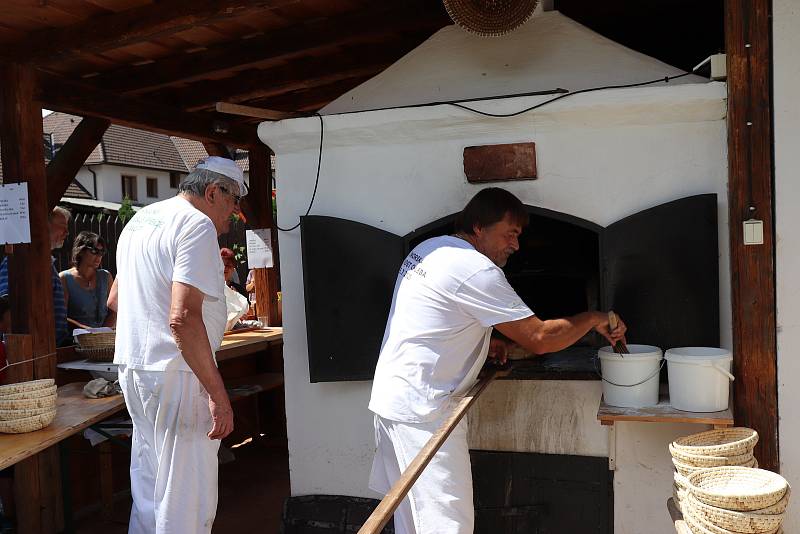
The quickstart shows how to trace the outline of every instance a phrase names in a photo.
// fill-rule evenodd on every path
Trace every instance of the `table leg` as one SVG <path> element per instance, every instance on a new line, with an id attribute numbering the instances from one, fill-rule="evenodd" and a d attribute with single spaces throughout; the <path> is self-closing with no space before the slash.
<path id="1" fill-rule="evenodd" d="M 60 441 L 59 445 L 61 473 L 61 484 L 64 520 L 64 527 L 63 534 L 73 534 L 74 530 L 71 489 L 71 482 L 69 456 L 69 451 L 65 441 Z"/>

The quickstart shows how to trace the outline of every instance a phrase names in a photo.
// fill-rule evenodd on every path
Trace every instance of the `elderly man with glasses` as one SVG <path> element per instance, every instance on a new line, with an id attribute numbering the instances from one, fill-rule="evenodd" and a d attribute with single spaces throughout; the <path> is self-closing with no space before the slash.
<path id="1" fill-rule="evenodd" d="M 214 352 L 219 348 L 227 320 L 223 272 L 217 237 L 228 231 L 231 215 L 239 210 L 238 203 L 247 191 L 241 169 L 230 159 L 209 156 L 180 184 L 178 196 L 139 209 L 123 230 L 117 246 L 117 276 L 109 298 L 109 307 L 117 311 L 116 349 L 114 363 L 119 364 L 119 379 L 134 426 L 130 473 L 133 501 L 129 533 L 210 533 L 217 509 L 217 451 L 221 440 L 233 430 L 233 415 L 230 402 L 216 365 Z"/>

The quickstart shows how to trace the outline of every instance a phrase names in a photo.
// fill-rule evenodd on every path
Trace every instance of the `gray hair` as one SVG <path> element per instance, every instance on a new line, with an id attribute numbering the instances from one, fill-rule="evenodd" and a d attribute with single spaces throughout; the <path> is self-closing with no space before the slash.
<path id="1" fill-rule="evenodd" d="M 180 193 L 201 197 L 205 195 L 206 188 L 210 185 L 219 184 L 225 186 L 231 191 L 238 191 L 238 183 L 232 179 L 222 174 L 206 169 L 195 169 L 181 182 L 178 189 Z"/>
<path id="2" fill-rule="evenodd" d="M 53 218 L 57 215 L 61 215 L 66 220 L 64 221 L 69 222 L 71 218 L 71 212 L 66 208 L 60 206 L 56 206 L 48 215 L 48 222 L 52 222 Z"/>

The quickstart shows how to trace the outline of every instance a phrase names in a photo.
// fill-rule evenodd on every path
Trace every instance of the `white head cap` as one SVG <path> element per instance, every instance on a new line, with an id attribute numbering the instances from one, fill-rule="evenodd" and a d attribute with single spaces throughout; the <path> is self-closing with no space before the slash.
<path id="1" fill-rule="evenodd" d="M 245 196 L 248 191 L 244 179 L 243 171 L 239 168 L 233 160 L 226 158 L 215 156 L 210 156 L 200 160 L 195 167 L 197 169 L 206 169 L 221 174 L 234 180 L 239 186 L 240 192 L 240 196 Z"/>

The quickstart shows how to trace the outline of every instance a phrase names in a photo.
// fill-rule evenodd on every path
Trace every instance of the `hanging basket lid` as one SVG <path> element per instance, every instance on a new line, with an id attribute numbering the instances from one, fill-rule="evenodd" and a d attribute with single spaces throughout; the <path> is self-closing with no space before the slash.
<path id="1" fill-rule="evenodd" d="M 451 19 L 458 25 L 470 32 L 482 36 L 499 36 L 509 33 L 528 21 L 533 14 L 539 0 L 443 0 L 444 5 Z"/>

